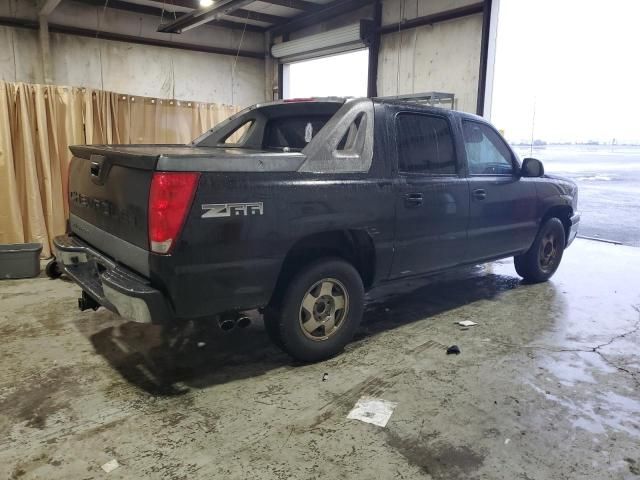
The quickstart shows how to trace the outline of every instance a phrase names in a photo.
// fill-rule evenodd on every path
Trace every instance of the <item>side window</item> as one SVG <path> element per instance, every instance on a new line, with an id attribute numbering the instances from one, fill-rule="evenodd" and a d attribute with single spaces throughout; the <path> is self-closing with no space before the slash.
<path id="1" fill-rule="evenodd" d="M 406 113 L 400 113 L 396 118 L 396 132 L 399 168 L 400 172 L 456 175 L 456 159 L 450 127 L 447 121 L 443 118 L 420 114 Z"/>
<path id="2" fill-rule="evenodd" d="M 463 121 L 463 133 L 469 171 L 470 175 L 512 175 L 514 171 L 511 152 L 505 142 L 500 138 L 498 134 L 489 127 L 481 123 L 469 121 Z"/>

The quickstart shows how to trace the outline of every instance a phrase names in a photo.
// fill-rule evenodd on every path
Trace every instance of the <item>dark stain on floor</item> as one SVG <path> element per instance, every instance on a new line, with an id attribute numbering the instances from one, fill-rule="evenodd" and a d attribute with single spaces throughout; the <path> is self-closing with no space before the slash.
<path id="1" fill-rule="evenodd" d="M 402 438 L 394 432 L 387 431 L 387 444 L 401 454 L 410 463 L 418 467 L 425 473 L 430 475 L 435 479 L 460 480 L 469 478 L 484 462 L 484 456 L 465 446 L 453 446 L 443 442 L 425 442 L 425 438 Z"/>
<path id="2" fill-rule="evenodd" d="M 46 426 L 47 418 L 68 406 L 65 402 L 58 402 L 58 392 L 63 391 L 65 396 L 73 396 L 71 391 L 74 387 L 74 369 L 67 367 L 60 367 L 43 372 L 41 376 L 25 379 L 19 387 L 0 402 L 0 411 L 9 417 L 26 422 L 27 427 L 42 429 Z"/>

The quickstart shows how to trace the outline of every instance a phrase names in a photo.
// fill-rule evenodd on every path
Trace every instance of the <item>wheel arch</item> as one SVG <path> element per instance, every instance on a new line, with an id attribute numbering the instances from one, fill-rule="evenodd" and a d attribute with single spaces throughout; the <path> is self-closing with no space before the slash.
<path id="1" fill-rule="evenodd" d="M 283 261 L 271 299 L 272 303 L 280 298 L 290 279 L 304 267 L 314 261 L 324 257 L 336 257 L 341 258 L 353 265 L 360 275 L 365 289 L 369 288 L 373 283 L 375 275 L 376 256 L 373 240 L 367 231 L 355 229 L 345 229 L 319 232 L 305 236 L 295 242 L 288 251 Z"/>
<path id="2" fill-rule="evenodd" d="M 540 226 L 544 225 L 545 222 L 550 218 L 555 217 L 559 219 L 562 223 L 564 227 L 565 233 L 565 244 L 568 242 L 571 228 L 571 218 L 573 214 L 573 208 L 569 205 L 564 204 L 562 205 L 555 205 L 548 207 L 541 219 Z"/>

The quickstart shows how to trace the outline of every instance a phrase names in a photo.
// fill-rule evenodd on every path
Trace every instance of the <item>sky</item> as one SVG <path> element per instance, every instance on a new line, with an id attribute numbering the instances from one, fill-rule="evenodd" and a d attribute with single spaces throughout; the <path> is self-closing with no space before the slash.
<path id="1" fill-rule="evenodd" d="M 512 141 L 531 140 L 533 126 L 533 138 L 549 141 L 580 141 L 595 140 L 610 143 L 614 137 L 618 143 L 640 143 L 640 0 L 500 0 L 500 5 L 491 121 Z"/>

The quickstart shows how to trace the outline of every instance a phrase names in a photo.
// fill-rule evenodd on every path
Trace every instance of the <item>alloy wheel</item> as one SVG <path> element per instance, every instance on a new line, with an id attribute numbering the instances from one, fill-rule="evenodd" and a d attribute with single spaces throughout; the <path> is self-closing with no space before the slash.
<path id="1" fill-rule="evenodd" d="M 302 331 L 306 337 L 315 341 L 323 341 L 333 336 L 340 329 L 348 313 L 349 305 L 349 297 L 345 286 L 338 280 L 334 278 L 324 278 L 311 286 L 303 297 L 299 313 L 299 320 Z"/>

